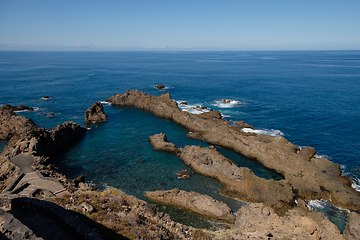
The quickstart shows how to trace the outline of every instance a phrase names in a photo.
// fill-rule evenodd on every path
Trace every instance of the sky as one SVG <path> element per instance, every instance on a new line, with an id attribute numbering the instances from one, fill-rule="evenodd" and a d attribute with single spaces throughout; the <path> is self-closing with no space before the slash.
<path id="1" fill-rule="evenodd" d="M 0 0 L 0 50 L 46 50 L 69 51 L 107 51 L 130 50 L 312 50 L 360 50 L 360 0 L 245 0 L 207 0 L 178 1 L 172 0 L 70 0 L 55 1 L 47 0 Z"/>

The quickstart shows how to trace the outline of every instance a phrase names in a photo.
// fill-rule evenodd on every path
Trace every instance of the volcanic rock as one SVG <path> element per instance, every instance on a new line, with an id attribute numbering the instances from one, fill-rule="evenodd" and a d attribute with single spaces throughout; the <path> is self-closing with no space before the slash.
<path id="1" fill-rule="evenodd" d="M 252 203 L 247 206 L 244 206 L 239 210 L 234 227 L 227 232 L 227 239 L 337 239 L 339 240 L 344 239 L 337 227 L 327 219 L 323 217 L 318 221 L 315 220 L 303 214 L 296 208 L 287 212 L 285 216 L 280 217 L 270 208 L 261 203 Z"/>
<path id="2" fill-rule="evenodd" d="M 177 152 L 178 150 L 178 148 L 175 144 L 167 142 L 167 137 L 165 134 L 159 133 L 161 134 L 156 134 L 148 137 L 149 140 L 151 145 L 152 145 L 155 150 L 158 150 L 172 152 Z"/>
<path id="3" fill-rule="evenodd" d="M 218 179 L 224 187 L 219 191 L 223 194 L 231 196 L 247 202 L 262 202 L 269 206 L 273 207 L 278 213 L 282 214 L 293 205 L 293 192 L 286 180 L 275 181 L 257 177 L 250 169 L 243 167 L 239 167 L 232 161 L 221 154 L 213 147 L 206 148 L 199 146 L 187 146 L 179 149 L 181 160 L 196 172 L 206 176 Z"/>
<path id="4" fill-rule="evenodd" d="M 164 89 L 165 87 L 165 85 L 160 84 L 153 87 L 156 87 L 154 88 L 160 89 Z"/>
<path id="5" fill-rule="evenodd" d="M 4 105 L 0 108 L 4 110 L 7 109 L 5 110 L 18 111 L 22 111 L 26 110 L 29 111 L 33 111 L 34 109 L 35 108 L 25 106 L 25 105 L 12 106 L 9 104 L 5 104 L 7 105 Z"/>
<path id="6" fill-rule="evenodd" d="M 0 139 L 5 139 L 9 140 L 11 138 L 16 135 L 18 136 L 25 135 L 30 132 L 37 131 L 41 129 L 35 125 L 32 120 L 29 119 L 23 116 L 19 116 L 11 110 L 9 109 L 5 109 L 1 108 L 0 111 Z"/>
<path id="7" fill-rule="evenodd" d="M 254 159 L 262 164 L 266 167 L 283 175 L 293 190 L 296 196 L 305 199 L 314 199 L 327 198 L 331 196 L 333 203 L 341 207 L 356 211 L 360 211 L 360 194 L 347 185 L 341 175 L 340 169 L 334 172 L 335 166 L 340 166 L 327 160 L 321 162 L 322 168 L 317 163 L 317 159 L 311 158 L 309 162 L 308 156 L 300 154 L 299 147 L 291 143 L 283 137 L 279 136 L 275 137 L 261 134 L 252 136 L 246 136 L 237 130 L 233 129 L 225 120 L 219 119 L 204 119 L 195 114 L 188 113 L 179 109 L 176 102 L 171 100 L 170 94 L 165 93 L 160 96 L 151 96 L 136 90 L 129 90 L 122 94 L 117 94 L 106 100 L 113 105 L 126 106 L 131 106 L 148 111 L 157 116 L 172 120 L 177 123 L 185 127 L 190 131 L 192 136 L 212 144 L 232 149 L 250 159 Z"/>
<path id="8" fill-rule="evenodd" d="M 176 189 L 165 191 L 150 191 L 146 193 L 146 197 L 152 201 L 165 205 L 173 206 L 180 208 L 199 214 L 208 218 L 232 224 L 235 222 L 235 216 L 231 213 L 231 209 L 224 203 L 216 200 L 209 196 L 200 194 L 195 192 L 188 192 L 180 190 L 176 188 Z"/>
<path id="9" fill-rule="evenodd" d="M 178 173 L 177 174 L 178 179 L 189 179 L 191 175 L 191 173 L 185 170 L 182 170 Z"/>
<path id="10" fill-rule="evenodd" d="M 86 124 L 95 123 L 106 121 L 107 121 L 107 118 L 104 112 L 103 105 L 99 102 L 95 102 L 94 104 L 85 111 L 85 119 L 84 123 Z"/>

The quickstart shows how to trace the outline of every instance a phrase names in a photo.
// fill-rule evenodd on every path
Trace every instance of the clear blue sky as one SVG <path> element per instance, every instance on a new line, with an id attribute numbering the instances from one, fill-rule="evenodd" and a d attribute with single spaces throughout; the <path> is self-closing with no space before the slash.
<path id="1" fill-rule="evenodd" d="M 157 49 L 180 50 L 184 49 L 197 50 L 360 50 L 360 0 L 258 0 L 211 1 L 195 0 L 190 1 L 186 0 L 107 0 L 71 0 L 54 1 L 48 0 L 0 0 L 0 50 L 136 50 Z"/>

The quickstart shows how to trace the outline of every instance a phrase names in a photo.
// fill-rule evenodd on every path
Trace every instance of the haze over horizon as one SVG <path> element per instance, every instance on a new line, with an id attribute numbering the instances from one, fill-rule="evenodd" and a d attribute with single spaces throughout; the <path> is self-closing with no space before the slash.
<path id="1" fill-rule="evenodd" d="M 161 0 L 147 1 L 143 0 L 129 1 L 102 1 L 88 0 L 70 1 L 20 0 L 16 1 L 0 0 L 0 50 L 44 50 L 67 51 L 93 51 L 144 50 L 360 50 L 360 1 L 356 0 L 300 1 L 268 0 L 248 1 L 169 1 Z"/>

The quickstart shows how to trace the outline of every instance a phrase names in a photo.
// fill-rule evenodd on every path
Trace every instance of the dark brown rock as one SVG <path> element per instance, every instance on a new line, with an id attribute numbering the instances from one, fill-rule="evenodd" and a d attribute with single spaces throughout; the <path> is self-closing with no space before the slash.
<path id="1" fill-rule="evenodd" d="M 191 173 L 185 170 L 181 170 L 178 174 L 177 172 L 177 177 L 180 179 L 189 179 L 191 175 Z"/>
<path id="2" fill-rule="evenodd" d="M 9 104 L 5 104 L 7 105 L 4 105 L 0 108 L 3 110 L 19 111 L 33 111 L 34 109 L 35 108 L 25 106 L 25 105 L 12 106 Z"/>
<path id="3" fill-rule="evenodd" d="M 231 213 L 231 209 L 224 203 L 216 200 L 209 196 L 200 194 L 195 192 L 188 192 L 177 189 L 166 191 L 155 191 L 146 193 L 146 198 L 150 199 L 150 200 L 161 204 L 168 205 L 180 208 L 199 214 L 208 218 L 228 223 L 233 224 L 235 220 L 235 216 Z"/>
<path id="4" fill-rule="evenodd" d="M 160 84 L 153 87 L 159 89 L 164 89 L 165 87 L 165 85 Z"/>
<path id="5" fill-rule="evenodd" d="M 167 137 L 165 134 L 159 133 L 161 134 L 156 134 L 148 137 L 149 140 L 151 145 L 152 145 L 155 150 L 158 150 L 172 152 L 177 152 L 178 150 L 177 146 L 176 146 L 172 143 L 167 142 Z"/>
<path id="6" fill-rule="evenodd" d="M 107 121 L 107 118 L 104 112 L 103 105 L 99 102 L 95 102 L 94 104 L 85 111 L 85 119 L 84 123 L 86 124 L 95 123 L 106 121 Z"/>

